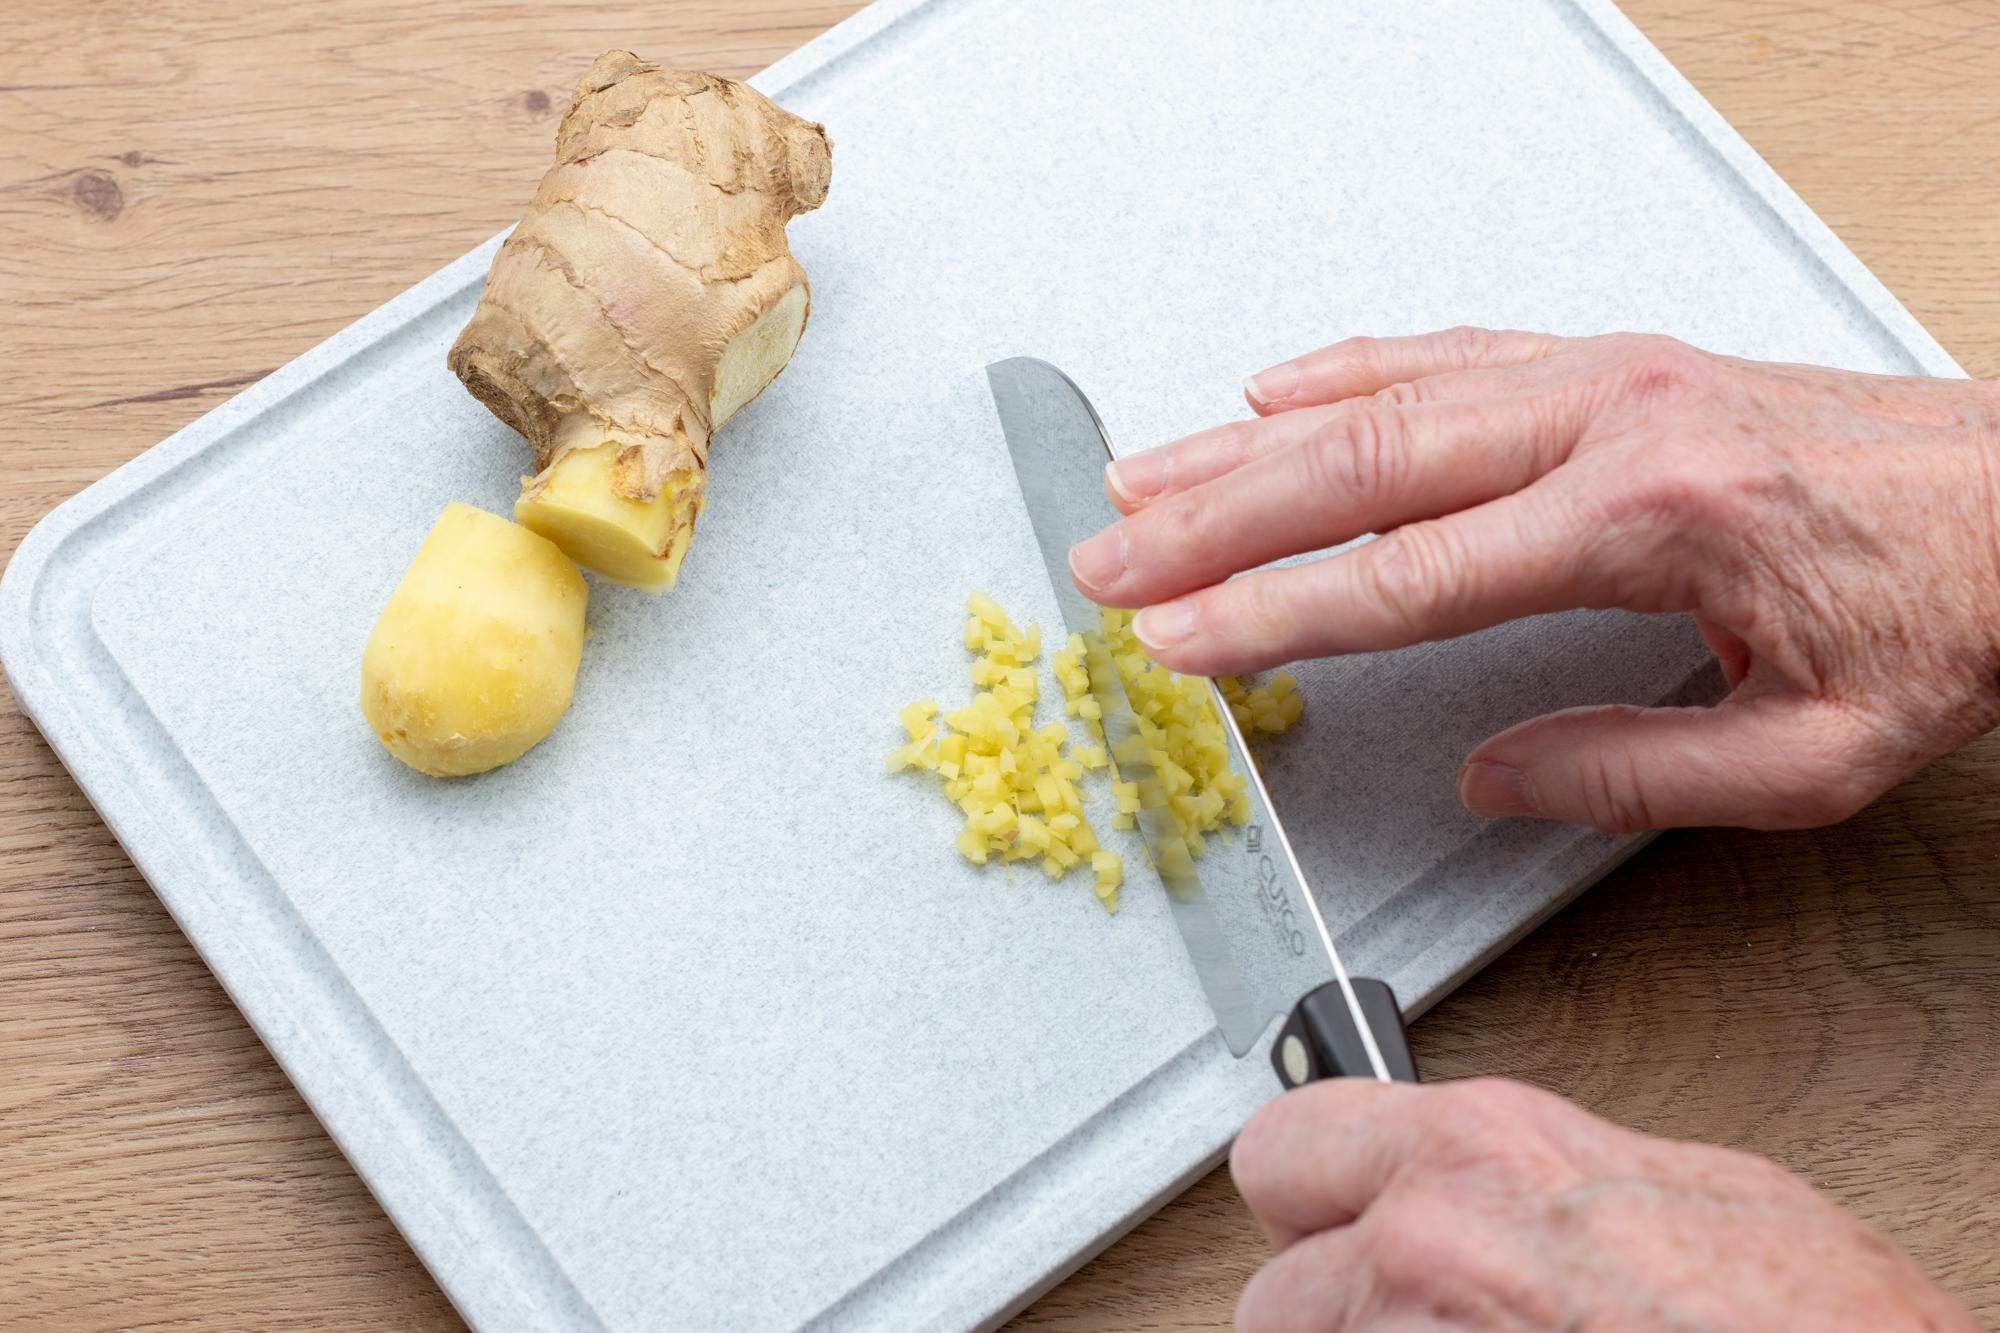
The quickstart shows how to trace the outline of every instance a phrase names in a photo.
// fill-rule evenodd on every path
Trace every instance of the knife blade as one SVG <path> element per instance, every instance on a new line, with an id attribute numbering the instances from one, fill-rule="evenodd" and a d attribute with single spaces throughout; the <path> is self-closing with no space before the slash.
<path id="1" fill-rule="evenodd" d="M 1136 822 L 1195 971 L 1228 1048 L 1239 1057 L 1254 1047 L 1277 1012 L 1291 1010 L 1271 1047 L 1272 1063 L 1285 1087 L 1339 1074 L 1414 1081 L 1416 1075 L 1393 996 L 1386 984 L 1347 973 L 1233 715 L 1212 680 L 1207 686 L 1225 732 L 1231 769 L 1245 777 L 1251 814 L 1238 845 L 1212 842 L 1199 867 L 1187 856 L 1171 809 L 1138 737 L 1136 716 L 1108 653 L 1094 653 L 1087 665 L 1108 742 L 1126 780 L 1138 783 L 1142 801 Z M 1035 358 L 1017 357 L 988 365 L 987 376 L 1014 468 L 1065 627 L 1089 641 L 1097 638 L 1100 610 L 1075 587 L 1067 561 L 1071 547 L 1118 518 L 1103 489 L 1103 468 L 1115 455 L 1101 421 L 1083 392 L 1055 366 Z"/>

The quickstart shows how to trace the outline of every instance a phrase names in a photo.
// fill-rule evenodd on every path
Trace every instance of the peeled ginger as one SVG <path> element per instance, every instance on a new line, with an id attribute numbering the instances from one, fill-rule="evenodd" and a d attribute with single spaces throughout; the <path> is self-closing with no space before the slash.
<path id="1" fill-rule="evenodd" d="M 410 767 L 434 776 L 461 776 L 485 771 L 517 759 L 551 731 L 570 705 L 585 634 L 586 586 L 576 567 L 555 545 L 520 525 L 472 506 L 456 503 L 445 507 L 377 621 L 362 656 L 361 710 L 382 745 Z"/>
<path id="2" fill-rule="evenodd" d="M 1224 826 L 1245 824 L 1250 814 L 1247 777 L 1230 769 L 1227 738 L 1205 678 L 1178 675 L 1151 661 L 1132 628 L 1131 612 L 1107 609 L 1101 612 L 1098 635 L 1073 635 L 1065 649 L 1054 656 L 1054 669 L 1072 714 L 1083 718 L 1097 740 L 1102 741 L 1088 665 L 1094 654 L 1105 654 L 1116 670 L 1135 715 L 1141 744 L 1160 782 L 1189 855 L 1200 856 L 1208 836 Z M 1282 733 L 1302 715 L 1303 701 L 1291 673 L 1280 671 L 1264 686 L 1248 687 L 1232 676 L 1216 681 L 1246 737 L 1255 732 Z M 1113 783 L 1115 829 L 1133 829 L 1140 806 L 1139 784 L 1118 779 Z"/>
<path id="3" fill-rule="evenodd" d="M 1037 627 L 1019 630 L 992 599 L 976 592 L 969 600 L 963 642 L 976 655 L 968 672 L 978 692 L 969 706 L 946 714 L 930 698 L 911 705 L 899 716 L 909 740 L 888 756 L 888 769 L 924 768 L 937 774 L 966 817 L 956 847 L 971 862 L 1037 860 L 1053 880 L 1082 865 L 1093 874 L 1097 897 L 1113 912 L 1123 875 L 1123 858 L 1102 846 L 1086 815 L 1085 774 L 1099 771 L 1109 777 L 1113 829 L 1132 830 L 1141 807 L 1140 785 L 1123 779 L 1107 746 L 1092 672 L 1116 672 L 1134 712 L 1142 745 L 1173 813 L 1180 838 L 1165 853 L 1178 864 L 1203 852 L 1208 834 L 1249 819 L 1248 778 L 1230 769 L 1226 733 L 1204 679 L 1177 675 L 1150 661 L 1131 628 L 1131 612 L 1105 610 L 1096 635 L 1072 635 L 1050 664 L 1077 736 L 1066 722 L 1035 726 L 1039 688 L 1033 666 L 1043 647 Z M 1279 671 L 1262 687 L 1223 677 L 1218 682 L 1244 734 L 1283 732 L 1300 717 L 1304 701 L 1291 674 Z"/>
<path id="4" fill-rule="evenodd" d="M 1218 677 L 1217 682 L 1240 728 L 1247 737 L 1254 732 L 1282 733 L 1299 720 L 1303 710 L 1303 696 L 1298 693 L 1296 679 L 1289 671 L 1277 671 L 1263 687 L 1247 688 L 1235 677 Z"/>
<path id="5" fill-rule="evenodd" d="M 924 699 L 904 709 L 899 717 L 909 740 L 887 757 L 890 772 L 918 766 L 936 773 L 966 819 L 956 839 L 958 851 L 974 864 L 1038 860 L 1047 877 L 1058 881 L 1080 865 L 1093 872 L 1096 897 L 1115 913 L 1123 862 L 1102 850 L 1086 815 L 1080 782 L 1088 766 L 1075 749 L 1068 749 L 1069 729 L 1060 721 L 1036 728 L 1034 719 L 1040 688 L 1034 665 L 1042 653 L 1038 626 L 1020 630 L 991 598 L 976 592 L 969 598 L 963 642 L 975 656 L 968 674 L 978 691 L 967 706 L 945 713 L 934 700 Z M 1093 757 L 1102 765 L 1101 745 Z"/>

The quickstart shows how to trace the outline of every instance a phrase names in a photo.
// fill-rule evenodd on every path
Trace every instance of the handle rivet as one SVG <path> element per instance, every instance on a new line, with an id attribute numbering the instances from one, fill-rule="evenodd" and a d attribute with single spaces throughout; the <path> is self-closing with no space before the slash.
<path id="1" fill-rule="evenodd" d="M 1288 1034 L 1283 1037 L 1281 1048 L 1281 1058 L 1286 1076 L 1292 1085 L 1300 1085 L 1307 1081 L 1310 1072 L 1308 1055 L 1305 1045 L 1296 1034 Z"/>

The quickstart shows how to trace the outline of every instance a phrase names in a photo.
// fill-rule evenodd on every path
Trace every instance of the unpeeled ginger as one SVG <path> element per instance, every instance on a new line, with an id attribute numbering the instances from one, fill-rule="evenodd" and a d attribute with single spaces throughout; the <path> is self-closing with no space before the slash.
<path id="1" fill-rule="evenodd" d="M 824 201 L 831 173 L 831 148 L 822 127 L 783 110 L 745 84 L 612 51 L 601 56 L 580 79 L 557 133 L 556 158 L 515 230 L 495 255 L 480 304 L 449 353 L 449 364 L 471 393 L 529 442 L 537 471 L 525 481 L 514 516 L 581 563 L 618 582 L 655 591 L 672 587 L 703 508 L 710 442 L 716 431 L 784 369 L 804 330 L 811 305 L 806 273 L 787 248 L 786 223 Z"/>

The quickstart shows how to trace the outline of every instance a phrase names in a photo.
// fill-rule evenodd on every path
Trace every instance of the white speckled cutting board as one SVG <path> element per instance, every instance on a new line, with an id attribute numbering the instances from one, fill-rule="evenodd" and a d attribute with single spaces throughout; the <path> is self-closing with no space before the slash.
<path id="1" fill-rule="evenodd" d="M 1955 375 L 1950 358 L 1603 0 L 1095 5 L 1051 0 L 884 0 L 765 73 L 758 86 L 833 133 L 833 193 L 791 232 L 815 286 L 814 320 L 792 369 L 718 441 L 711 503 L 678 589 L 661 600 L 594 583 L 591 639 L 571 717 L 524 761 L 478 780 L 432 782 L 390 761 L 357 716 L 358 655 L 372 620 L 446 500 L 506 509 L 526 453 L 445 371 L 444 349 L 475 303 L 492 245 L 470 254 L 64 505 L 26 539 L 0 587 L 0 653 L 21 699 L 246 1014 L 463 1312 L 482 1328 L 944 1328 L 996 1321 L 1215 1161 L 1246 1113 L 1276 1090 L 1266 1062 L 1227 1056 L 1161 904 L 1136 881 L 1111 919 L 1083 885 L 969 869 L 951 849 L 955 813 L 932 786 L 881 772 L 903 702 L 964 690 L 958 608 L 973 587 L 1052 627 L 1055 611 L 987 395 L 982 366 L 1017 352 L 1049 357 L 1081 382 L 1126 450 L 1241 414 L 1241 374 L 1331 338 L 1473 322 L 1570 330 L 1658 329 L 1739 354 Z M 1420 1010 L 1632 847 L 1543 823 L 1480 824 L 1452 800 L 1455 762 L 1485 734 L 1551 706 L 1707 693 L 1699 642 L 1682 622 L 1595 614 L 1521 624 L 1464 641 L 1308 669 L 1309 723 L 1275 749 L 1268 775 L 1348 960 Z"/>

